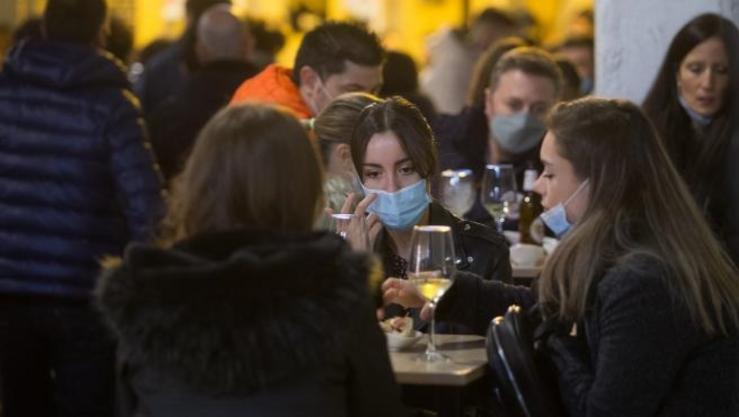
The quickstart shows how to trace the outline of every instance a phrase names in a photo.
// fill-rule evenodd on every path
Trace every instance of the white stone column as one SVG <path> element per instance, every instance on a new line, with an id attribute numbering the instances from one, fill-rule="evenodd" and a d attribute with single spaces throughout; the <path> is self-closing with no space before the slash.
<path id="1" fill-rule="evenodd" d="M 739 0 L 596 0 L 596 84 L 595 89 L 596 95 L 611 97 L 626 98 L 640 104 L 648 92 L 667 51 L 670 42 L 679 29 L 693 17 L 706 12 L 720 13 L 739 26 Z"/>

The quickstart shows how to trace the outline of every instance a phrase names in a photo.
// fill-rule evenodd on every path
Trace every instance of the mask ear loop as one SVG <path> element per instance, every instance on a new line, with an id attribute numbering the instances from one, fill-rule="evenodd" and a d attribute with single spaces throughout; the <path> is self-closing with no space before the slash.
<path id="1" fill-rule="evenodd" d="M 564 207 L 566 207 L 580 192 L 583 189 L 589 184 L 589 179 L 586 179 L 586 180 L 582 182 L 578 188 L 575 191 L 563 204 Z"/>

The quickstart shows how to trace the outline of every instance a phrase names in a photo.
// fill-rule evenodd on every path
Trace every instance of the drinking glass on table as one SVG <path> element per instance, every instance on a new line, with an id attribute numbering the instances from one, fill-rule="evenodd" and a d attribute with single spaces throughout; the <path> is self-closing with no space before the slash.
<path id="1" fill-rule="evenodd" d="M 450 226 L 415 226 L 411 238 L 411 251 L 407 273 L 409 281 L 429 303 L 431 310 L 431 321 L 427 348 L 420 360 L 432 362 L 447 360 L 446 356 L 437 351 L 435 341 L 435 307 L 452 283 L 456 271 L 453 241 Z"/>
<path id="2" fill-rule="evenodd" d="M 441 173 L 441 184 L 440 182 L 442 204 L 456 216 L 461 218 L 470 210 L 474 203 L 475 195 L 474 179 L 472 171 L 468 169 L 463 169 L 459 170 L 446 170 Z"/>
<path id="3" fill-rule="evenodd" d="M 343 238 L 348 241 L 351 247 L 356 250 L 360 250 L 369 251 L 369 234 L 365 218 L 352 213 L 333 213 L 330 218 L 329 229 Z"/>
<path id="4" fill-rule="evenodd" d="M 481 195 L 482 204 L 485 208 L 495 220 L 497 229 L 499 233 L 503 233 L 503 224 L 506 218 L 513 215 L 517 208 L 518 196 L 515 174 L 512 164 L 487 164 L 482 182 Z"/>

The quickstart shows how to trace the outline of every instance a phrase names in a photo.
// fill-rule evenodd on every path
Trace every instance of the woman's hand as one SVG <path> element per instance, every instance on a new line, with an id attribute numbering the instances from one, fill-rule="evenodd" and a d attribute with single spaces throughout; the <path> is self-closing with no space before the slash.
<path id="1" fill-rule="evenodd" d="M 350 192 L 341 209 L 341 213 L 351 213 L 354 215 L 348 228 L 345 232 L 346 239 L 354 250 L 360 250 L 371 251 L 379 233 L 382 229 L 382 225 L 379 221 L 379 218 L 373 213 L 367 214 L 367 208 L 376 198 L 376 194 L 369 194 L 359 202 L 352 213 L 351 208 L 354 205 L 357 198 L 356 194 Z M 358 223 L 364 221 L 364 226 Z"/>
<path id="2" fill-rule="evenodd" d="M 417 290 L 409 281 L 396 278 L 388 278 L 382 283 L 383 299 L 385 304 L 389 304 L 393 303 L 398 304 L 406 308 L 418 308 L 422 307 L 426 304 L 426 300 L 419 294 Z"/>

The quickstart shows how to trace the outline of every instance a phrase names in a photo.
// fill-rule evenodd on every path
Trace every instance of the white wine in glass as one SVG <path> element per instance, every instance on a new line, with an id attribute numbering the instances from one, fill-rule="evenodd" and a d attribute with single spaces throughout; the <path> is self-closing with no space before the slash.
<path id="1" fill-rule="evenodd" d="M 494 219 L 499 233 L 503 233 L 503 224 L 506 218 L 514 215 L 518 201 L 517 185 L 513 166 L 509 164 L 487 164 L 483 178 L 481 192 L 481 203 Z"/>
<path id="2" fill-rule="evenodd" d="M 414 226 L 411 244 L 411 252 L 408 269 L 408 279 L 425 299 L 429 301 L 431 309 L 431 320 L 427 348 L 421 359 L 427 362 L 443 361 L 449 358 L 437 351 L 435 341 L 435 306 L 450 287 L 456 271 L 453 240 L 450 226 Z"/>

